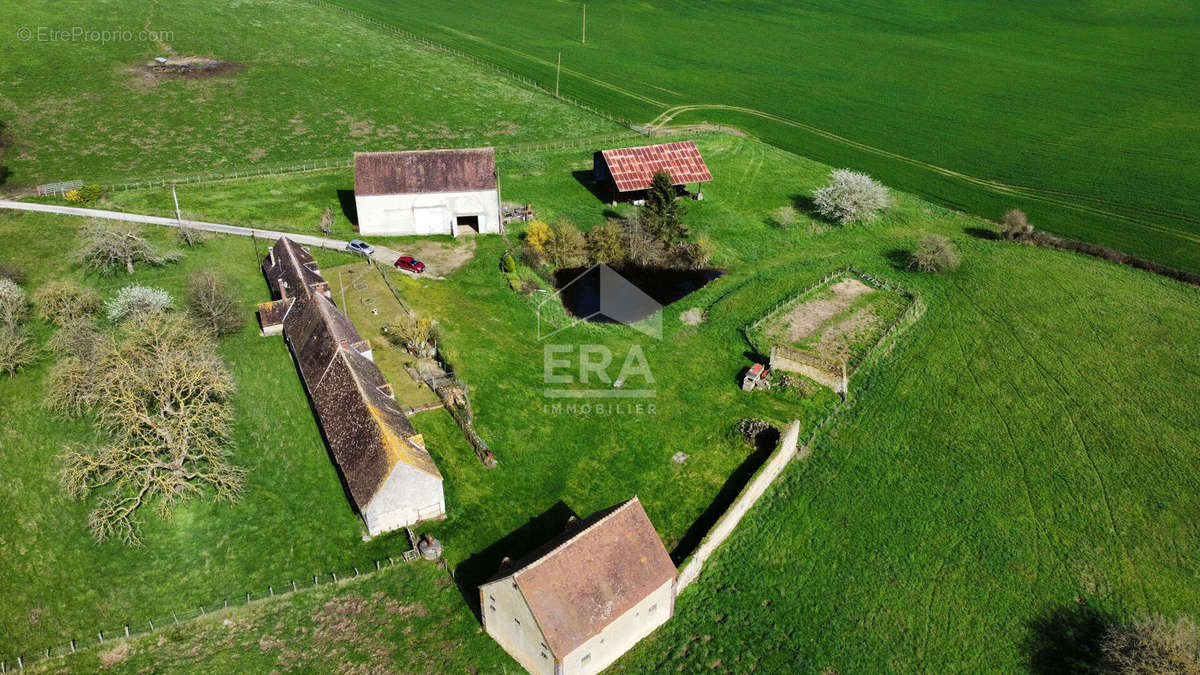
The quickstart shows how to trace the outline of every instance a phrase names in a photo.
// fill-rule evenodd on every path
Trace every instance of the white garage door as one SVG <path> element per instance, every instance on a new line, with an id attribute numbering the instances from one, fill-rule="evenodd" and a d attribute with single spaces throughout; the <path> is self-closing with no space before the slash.
<path id="1" fill-rule="evenodd" d="M 414 208 L 414 213 L 415 229 L 418 234 L 441 234 L 446 232 L 446 221 L 445 211 L 442 206 L 435 206 L 433 207 L 420 207 Z"/>

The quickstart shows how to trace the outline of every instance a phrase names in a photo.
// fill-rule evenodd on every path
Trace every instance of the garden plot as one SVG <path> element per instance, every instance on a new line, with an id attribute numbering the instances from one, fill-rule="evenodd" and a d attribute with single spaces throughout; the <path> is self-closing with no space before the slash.
<path id="1" fill-rule="evenodd" d="M 749 331 L 756 347 L 762 352 L 772 354 L 772 368 L 800 372 L 832 387 L 840 378 L 843 364 L 850 373 L 860 364 L 872 346 L 880 340 L 909 304 L 910 299 L 902 292 L 870 285 L 852 273 L 834 277 L 802 294 L 772 312 Z"/>

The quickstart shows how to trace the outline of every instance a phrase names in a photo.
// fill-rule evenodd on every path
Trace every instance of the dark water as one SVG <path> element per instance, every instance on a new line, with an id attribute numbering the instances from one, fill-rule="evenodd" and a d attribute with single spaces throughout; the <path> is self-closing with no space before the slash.
<path id="1" fill-rule="evenodd" d="M 620 322 L 629 323 L 649 317 L 662 306 L 671 304 L 700 289 L 724 273 L 717 269 L 687 270 L 632 267 L 608 268 L 601 266 L 591 266 L 555 270 L 554 281 L 566 310 L 574 316 L 593 322 L 608 323 Z"/>

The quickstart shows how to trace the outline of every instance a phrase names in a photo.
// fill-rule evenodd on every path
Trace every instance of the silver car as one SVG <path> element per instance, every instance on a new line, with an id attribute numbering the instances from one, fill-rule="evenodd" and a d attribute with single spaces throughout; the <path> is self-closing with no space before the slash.
<path id="1" fill-rule="evenodd" d="M 366 255 L 372 255 L 374 251 L 372 246 L 362 240 L 354 239 L 347 242 L 346 250 L 354 253 L 358 253 Z"/>

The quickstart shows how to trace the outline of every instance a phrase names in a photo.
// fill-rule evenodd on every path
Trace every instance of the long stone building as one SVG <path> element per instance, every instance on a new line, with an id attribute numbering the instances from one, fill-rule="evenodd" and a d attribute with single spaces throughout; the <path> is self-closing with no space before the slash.
<path id="1" fill-rule="evenodd" d="M 330 451 L 355 506 L 372 536 L 445 515 L 443 480 L 424 443 L 392 396 L 392 391 L 372 357 L 370 343 L 359 335 L 350 319 L 329 300 L 330 290 L 310 253 L 284 236 L 274 244 L 262 266 L 275 300 L 258 306 L 264 336 L 282 334 L 295 360 Z"/>
<path id="2" fill-rule="evenodd" d="M 484 629 L 530 673 L 550 675 L 600 672 L 673 615 L 675 568 L 637 497 L 589 517 L 479 588 Z"/>

